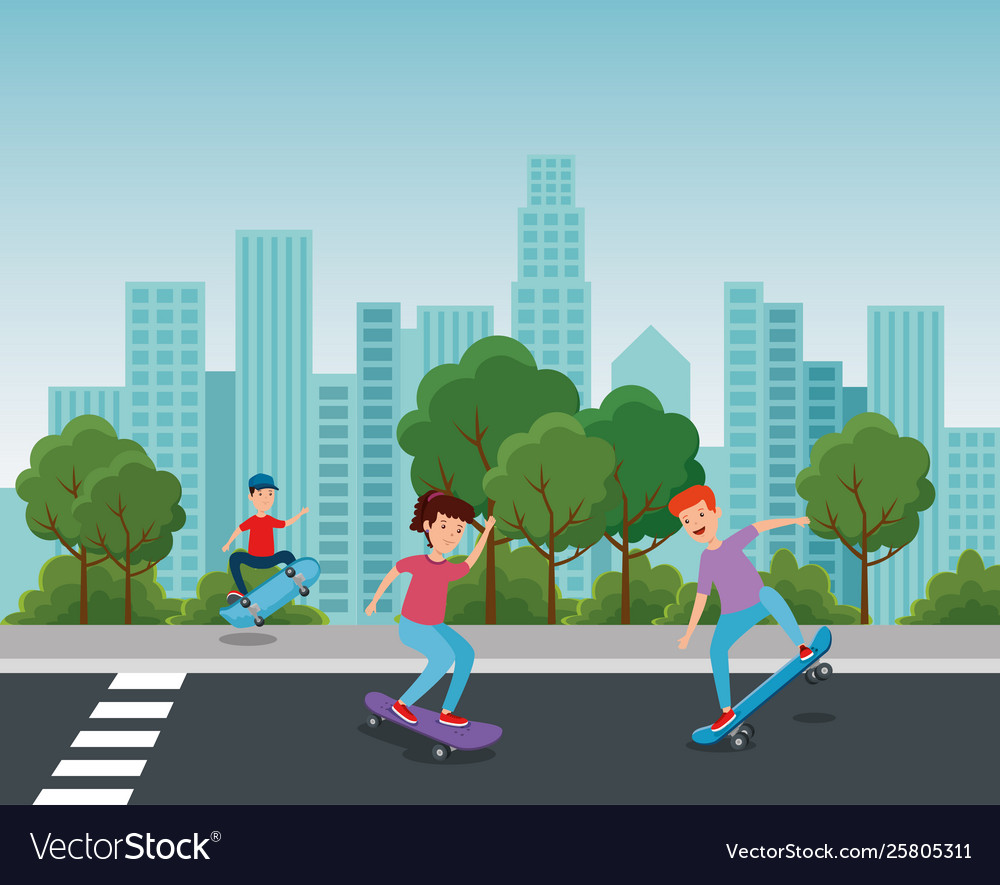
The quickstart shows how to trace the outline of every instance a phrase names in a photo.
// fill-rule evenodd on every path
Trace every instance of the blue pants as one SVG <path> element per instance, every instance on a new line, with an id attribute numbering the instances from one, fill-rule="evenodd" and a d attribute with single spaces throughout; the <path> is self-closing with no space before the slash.
<path id="1" fill-rule="evenodd" d="M 401 616 L 399 623 L 399 636 L 402 643 L 428 657 L 427 667 L 401 697 L 400 701 L 407 706 L 415 703 L 445 675 L 454 662 L 455 667 L 447 695 L 442 706 L 443 710 L 455 710 L 471 671 L 474 659 L 474 651 L 471 645 L 453 629 L 445 624 L 427 625 L 416 623 Z"/>
<path id="2" fill-rule="evenodd" d="M 768 615 L 772 615 L 792 641 L 797 645 L 804 644 L 802 633 L 787 602 L 772 587 L 761 587 L 759 603 L 746 609 L 721 615 L 715 630 L 710 649 L 710 656 L 718 699 L 722 709 L 731 706 L 729 661 L 729 651 L 733 644 Z"/>
<path id="3" fill-rule="evenodd" d="M 238 551 L 231 555 L 229 561 L 230 569 L 238 590 L 246 596 L 247 591 L 239 568 L 244 565 L 259 569 L 271 568 L 280 563 L 288 565 L 295 561 L 295 556 L 289 551 L 285 550 L 276 553 L 271 556 L 253 556 L 246 552 Z"/>

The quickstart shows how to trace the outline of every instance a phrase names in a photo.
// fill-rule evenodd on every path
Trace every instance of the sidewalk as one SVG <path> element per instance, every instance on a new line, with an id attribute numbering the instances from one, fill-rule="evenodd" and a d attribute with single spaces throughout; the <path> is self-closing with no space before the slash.
<path id="1" fill-rule="evenodd" d="M 226 626 L 0 626 L 0 673 L 190 672 L 213 673 L 317 673 L 420 672 L 426 659 L 401 644 L 394 626 L 269 627 L 240 630 Z M 458 626 L 476 651 L 475 673 L 710 673 L 708 651 L 714 626 L 698 627 L 686 652 L 676 648 L 684 627 L 660 626 L 479 626 Z M 1000 673 L 1000 626 L 833 626 L 833 645 L 826 658 L 838 673 Z M 732 647 L 731 672 L 771 673 L 791 657 L 791 645 L 778 626 L 758 626 Z M 817 628 L 803 626 L 807 642 Z"/>

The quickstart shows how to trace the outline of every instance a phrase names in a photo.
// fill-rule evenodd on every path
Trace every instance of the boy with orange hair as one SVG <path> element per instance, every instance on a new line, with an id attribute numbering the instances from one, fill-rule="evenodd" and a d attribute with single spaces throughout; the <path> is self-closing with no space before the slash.
<path id="1" fill-rule="evenodd" d="M 814 654 L 804 642 L 801 631 L 787 602 L 772 588 L 764 586 L 759 574 L 743 550 L 759 533 L 791 524 L 806 525 L 809 517 L 760 521 L 744 528 L 724 540 L 717 538 L 721 509 L 717 507 L 714 492 L 707 486 L 697 484 L 672 497 L 668 505 L 670 512 L 679 518 L 687 533 L 696 541 L 707 545 L 700 558 L 696 600 L 687 630 L 678 643 L 681 650 L 685 650 L 704 609 L 713 584 L 719 593 L 721 612 L 710 647 L 710 658 L 722 715 L 711 727 L 714 732 L 724 730 L 736 716 L 731 707 L 729 671 L 729 650 L 735 642 L 768 615 L 772 615 L 795 645 L 802 660 L 806 660 Z"/>

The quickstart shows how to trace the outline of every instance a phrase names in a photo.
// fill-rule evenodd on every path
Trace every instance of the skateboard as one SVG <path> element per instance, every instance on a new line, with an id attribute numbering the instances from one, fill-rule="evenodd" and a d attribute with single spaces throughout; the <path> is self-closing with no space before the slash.
<path id="1" fill-rule="evenodd" d="M 502 734 L 502 729 L 496 725 L 471 720 L 464 727 L 455 727 L 441 724 L 438 720 L 440 713 L 409 704 L 408 709 L 417 717 L 418 722 L 412 725 L 399 718 L 391 709 L 396 699 L 378 692 L 369 692 L 365 697 L 365 704 L 370 712 L 365 724 L 372 729 L 378 728 L 384 721 L 390 721 L 402 727 L 430 738 L 434 743 L 431 749 L 432 758 L 438 762 L 445 762 L 454 750 L 475 750 L 484 748 L 496 742 Z"/>
<path id="2" fill-rule="evenodd" d="M 298 595 L 305 596 L 309 594 L 309 585 L 313 584 L 320 574 L 318 561 L 308 557 L 296 560 L 287 567 L 270 578 L 233 604 L 220 609 L 220 614 L 235 627 L 263 626 L 266 618 L 284 606 Z"/>
<path id="3" fill-rule="evenodd" d="M 829 678 L 834 670 L 828 662 L 818 663 L 820 657 L 830 650 L 832 637 L 828 626 L 821 626 L 809 647 L 815 652 L 808 660 L 801 660 L 797 655 L 762 683 L 752 692 L 733 707 L 736 716 L 726 728 L 713 732 L 709 725 L 693 731 L 692 738 L 697 744 L 708 745 L 715 744 L 728 737 L 732 748 L 736 750 L 745 750 L 756 731 L 746 720 L 768 700 L 802 673 L 810 684 L 816 684 Z"/>

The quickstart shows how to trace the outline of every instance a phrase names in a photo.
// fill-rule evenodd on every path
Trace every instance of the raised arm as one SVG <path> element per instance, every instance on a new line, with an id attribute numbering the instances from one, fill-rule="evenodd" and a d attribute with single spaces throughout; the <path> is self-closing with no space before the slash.
<path id="1" fill-rule="evenodd" d="M 495 518 L 490 515 L 485 524 L 484 529 L 472 552 L 465 561 L 471 571 L 479 557 L 487 542 L 489 533 L 493 528 L 495 524 Z"/>
<path id="2" fill-rule="evenodd" d="M 760 533 L 774 529 L 794 524 L 803 525 L 809 524 L 809 517 L 799 517 L 791 519 L 781 519 L 767 520 L 753 523 L 753 527 Z"/>
<path id="3" fill-rule="evenodd" d="M 297 515 L 285 521 L 285 528 L 293 524 L 305 514 L 309 512 L 307 507 L 301 510 Z"/>
<path id="4" fill-rule="evenodd" d="M 383 579 L 378 588 L 372 600 L 365 609 L 366 615 L 371 616 L 375 612 L 377 602 L 394 579 L 400 574 L 394 566 Z"/>

